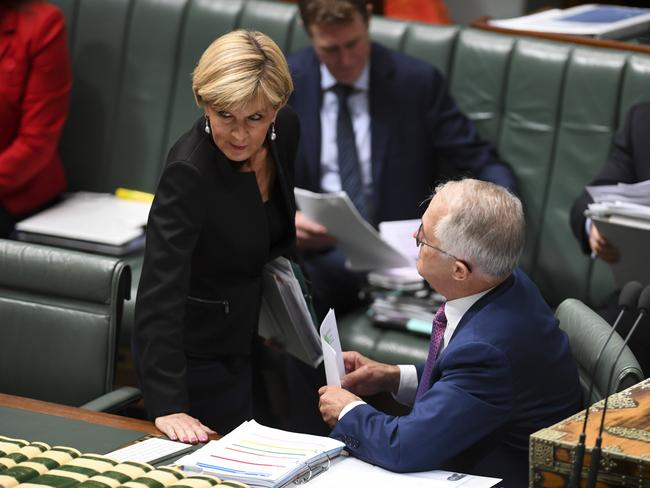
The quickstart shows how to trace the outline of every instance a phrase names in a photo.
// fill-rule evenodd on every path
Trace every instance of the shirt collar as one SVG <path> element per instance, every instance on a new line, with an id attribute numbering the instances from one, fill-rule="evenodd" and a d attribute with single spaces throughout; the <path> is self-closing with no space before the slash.
<path id="1" fill-rule="evenodd" d="M 494 288 L 490 288 L 483 291 L 469 296 L 447 301 L 445 305 L 445 315 L 447 319 L 447 328 L 455 329 L 466 312 L 483 296 Z"/>
<path id="2" fill-rule="evenodd" d="M 352 86 L 358 91 L 367 92 L 369 88 L 369 78 L 370 60 L 368 60 L 361 73 Z M 329 71 L 325 65 L 326 64 L 320 63 L 321 84 L 321 88 L 324 92 L 331 89 L 335 85 L 337 84 L 337 81 Z"/>

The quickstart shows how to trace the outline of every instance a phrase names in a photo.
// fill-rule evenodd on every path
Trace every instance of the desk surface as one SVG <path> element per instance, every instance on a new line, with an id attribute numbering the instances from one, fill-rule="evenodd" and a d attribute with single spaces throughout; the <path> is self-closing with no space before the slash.
<path id="1" fill-rule="evenodd" d="M 148 434 L 162 435 L 151 422 L 114 415 L 4 394 L 0 394 L 0 435 L 34 441 L 41 441 L 53 445 L 64 445 L 76 448 L 84 452 L 107 453 L 134 441 Z"/>

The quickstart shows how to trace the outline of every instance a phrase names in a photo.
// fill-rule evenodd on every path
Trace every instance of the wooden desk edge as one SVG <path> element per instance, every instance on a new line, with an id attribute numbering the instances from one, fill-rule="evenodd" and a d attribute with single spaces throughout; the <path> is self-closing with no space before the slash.
<path id="1" fill-rule="evenodd" d="M 102 425 L 110 427 L 135 431 L 158 436 L 162 434 L 155 426 L 152 422 L 136 419 L 100 412 L 62 405 L 21 397 L 0 393 L 0 406 L 25 410 L 82 421 L 89 423 Z"/>
<path id="2" fill-rule="evenodd" d="M 566 42 L 599 48 L 615 49 L 622 50 L 640 52 L 650 54 L 650 46 L 635 44 L 614 40 L 595 38 L 573 35 L 549 33 L 545 32 L 530 31 L 497 27 L 489 24 L 490 17 L 481 17 L 471 22 L 471 27 L 483 30 L 519 36 L 524 36 Z"/>

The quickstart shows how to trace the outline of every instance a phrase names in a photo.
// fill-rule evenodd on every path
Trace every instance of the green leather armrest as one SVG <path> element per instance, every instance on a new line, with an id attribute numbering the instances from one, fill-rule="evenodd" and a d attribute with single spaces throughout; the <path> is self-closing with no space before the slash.
<path id="1" fill-rule="evenodd" d="M 118 411 L 140 399 L 142 395 L 140 390 L 136 388 L 128 386 L 124 386 L 103 395 L 80 406 L 80 408 L 96 411 L 109 412 L 113 412 Z"/>

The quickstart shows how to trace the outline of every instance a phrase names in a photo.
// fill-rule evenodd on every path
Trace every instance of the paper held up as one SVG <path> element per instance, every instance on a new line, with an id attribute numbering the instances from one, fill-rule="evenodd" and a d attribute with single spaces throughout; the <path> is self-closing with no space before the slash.
<path id="1" fill-rule="evenodd" d="M 329 233 L 337 239 L 337 245 L 347 257 L 347 266 L 353 270 L 363 271 L 408 266 L 414 265 L 411 258 L 381 238 L 380 234 L 367 222 L 360 215 L 345 192 L 321 193 L 315 193 L 307 190 L 296 188 L 295 193 L 297 204 L 301 211 L 309 218 L 318 222 L 327 227 Z"/>
<path id="2" fill-rule="evenodd" d="M 345 369 L 342 356 L 342 351 L 335 313 L 333 309 L 330 309 L 320 325 L 320 333 L 327 384 L 331 386 L 341 386 L 341 380 L 345 374 Z"/>

